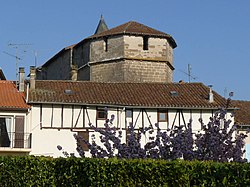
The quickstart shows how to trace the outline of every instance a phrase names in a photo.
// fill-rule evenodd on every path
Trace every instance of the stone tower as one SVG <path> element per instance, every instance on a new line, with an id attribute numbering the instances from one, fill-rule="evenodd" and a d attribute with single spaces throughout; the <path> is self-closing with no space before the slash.
<path id="1" fill-rule="evenodd" d="M 91 81 L 106 82 L 172 82 L 173 72 L 174 68 L 173 63 L 173 49 L 177 46 L 173 38 L 168 34 L 161 32 L 139 23 L 132 21 L 121 25 L 112 29 L 100 32 L 86 39 L 89 43 L 89 72 Z"/>
<path id="2" fill-rule="evenodd" d="M 37 79 L 50 80 L 68 80 L 74 78 L 74 80 L 84 80 L 102 82 L 163 82 L 165 83 L 172 82 L 173 78 L 174 65 L 173 64 L 173 49 L 177 46 L 175 40 L 169 35 L 163 32 L 154 29 L 142 24 L 132 21 L 126 23 L 109 30 L 102 15 L 94 35 L 84 39 L 78 43 L 70 46 L 63 49 L 46 62 L 43 66 L 37 68 Z M 71 72 L 75 72 L 73 77 Z"/>

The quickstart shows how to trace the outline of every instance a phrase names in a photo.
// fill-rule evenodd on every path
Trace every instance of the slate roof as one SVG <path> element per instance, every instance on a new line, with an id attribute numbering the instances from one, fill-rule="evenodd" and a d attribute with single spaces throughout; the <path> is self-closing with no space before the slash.
<path id="1" fill-rule="evenodd" d="M 151 36 L 160 37 L 168 39 L 173 48 L 177 47 L 177 45 L 175 41 L 172 37 L 171 35 L 165 33 L 152 28 L 137 22 L 133 21 L 130 21 L 121 25 L 103 32 L 95 34 L 85 39 L 91 39 L 98 38 L 106 36 L 121 35 L 134 35 Z"/>
<path id="2" fill-rule="evenodd" d="M 209 104 L 208 99 L 209 88 L 201 83 L 103 83 L 84 81 L 79 81 L 75 82 L 69 81 L 51 81 L 45 80 L 43 81 L 36 81 L 36 89 L 30 91 L 29 98 L 29 103 L 48 103 L 90 105 L 120 106 L 148 108 L 200 108 L 217 109 L 226 106 L 226 100 L 214 91 L 214 102 Z"/>
<path id="3" fill-rule="evenodd" d="M 0 80 L 0 110 L 26 110 L 30 107 L 29 106 L 25 101 L 24 94 L 19 92 L 18 91 L 15 85 L 12 81 Z"/>
<path id="4" fill-rule="evenodd" d="M 107 24 L 106 24 L 104 19 L 102 15 L 101 16 L 101 17 L 95 32 L 95 34 L 98 34 L 104 31 L 108 30 L 108 28 Z"/>
<path id="5" fill-rule="evenodd" d="M 237 100 L 233 100 L 232 103 L 234 105 L 238 108 L 240 109 L 238 110 L 236 110 L 235 113 L 235 123 L 239 125 L 250 125 L 250 101 L 243 101 Z"/>

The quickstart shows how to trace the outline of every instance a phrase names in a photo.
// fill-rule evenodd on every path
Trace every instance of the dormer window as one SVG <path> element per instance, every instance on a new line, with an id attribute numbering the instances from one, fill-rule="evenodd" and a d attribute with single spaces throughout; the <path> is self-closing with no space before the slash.
<path id="1" fill-rule="evenodd" d="M 104 39 L 104 51 L 107 52 L 108 50 L 108 38 L 106 36 Z"/>
<path id="2" fill-rule="evenodd" d="M 149 37 L 147 36 L 143 36 L 143 50 L 148 50 L 148 41 Z"/>

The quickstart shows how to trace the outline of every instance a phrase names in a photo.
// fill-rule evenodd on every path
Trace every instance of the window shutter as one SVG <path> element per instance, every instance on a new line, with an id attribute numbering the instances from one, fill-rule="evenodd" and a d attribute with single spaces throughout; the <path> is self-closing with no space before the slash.
<path id="1" fill-rule="evenodd" d="M 17 148 L 24 148 L 24 116 L 16 116 L 15 119 L 15 142 L 14 147 Z"/>

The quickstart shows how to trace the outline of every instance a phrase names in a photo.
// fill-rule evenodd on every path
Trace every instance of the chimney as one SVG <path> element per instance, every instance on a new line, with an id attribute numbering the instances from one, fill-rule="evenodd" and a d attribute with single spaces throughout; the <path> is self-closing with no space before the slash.
<path id="1" fill-rule="evenodd" d="M 210 88 L 209 94 L 208 97 L 209 103 L 213 103 L 214 101 L 214 99 L 212 91 L 212 85 L 207 86 Z"/>
<path id="2" fill-rule="evenodd" d="M 24 67 L 19 67 L 19 92 L 24 92 L 24 80 L 25 74 Z"/>
<path id="3" fill-rule="evenodd" d="M 71 73 L 70 77 L 71 75 L 71 80 L 73 81 L 77 81 L 78 69 L 77 65 L 71 65 Z"/>
<path id="4" fill-rule="evenodd" d="M 30 89 L 35 89 L 35 85 L 36 73 L 36 67 L 34 66 L 30 66 Z"/>

